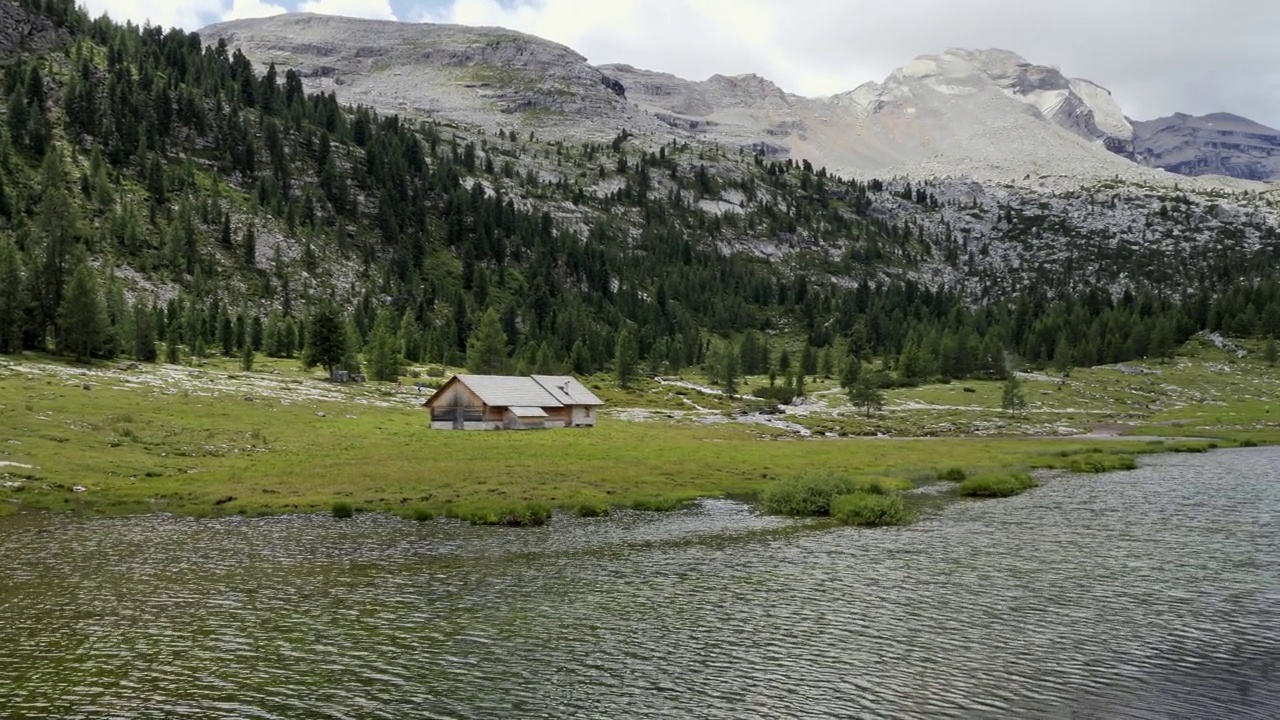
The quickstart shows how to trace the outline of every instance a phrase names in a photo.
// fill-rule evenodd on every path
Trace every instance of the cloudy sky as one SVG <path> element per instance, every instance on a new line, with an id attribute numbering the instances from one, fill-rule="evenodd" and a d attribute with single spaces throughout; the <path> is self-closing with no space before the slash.
<path id="1" fill-rule="evenodd" d="M 1131 118 L 1146 119 L 1179 111 L 1195 114 L 1230 111 L 1280 128 L 1280 3 L 1273 0 L 1216 0 L 1213 4 L 1183 0 L 754 0 L 184 0 L 86 0 L 92 12 L 108 11 L 114 17 L 194 29 L 219 20 L 301 11 L 404 20 L 498 25 L 528 32 L 569 45 L 595 63 L 621 62 L 700 80 L 714 73 L 757 73 L 798 94 L 823 95 L 848 90 L 868 80 L 881 80 L 894 68 L 916 56 L 955 47 L 997 47 L 1016 51 L 1034 63 L 1058 66 L 1068 75 L 1088 78 L 1110 88 Z"/>

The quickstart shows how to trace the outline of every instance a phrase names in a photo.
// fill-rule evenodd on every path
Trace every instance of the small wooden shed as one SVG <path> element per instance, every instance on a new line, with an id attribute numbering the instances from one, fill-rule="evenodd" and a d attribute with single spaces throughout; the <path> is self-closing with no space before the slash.
<path id="1" fill-rule="evenodd" d="M 432 429 L 519 429 L 588 427 L 596 425 L 597 408 L 604 403 L 577 380 L 568 376 L 501 376 L 460 374 L 452 377 L 423 404 L 432 411 Z"/>

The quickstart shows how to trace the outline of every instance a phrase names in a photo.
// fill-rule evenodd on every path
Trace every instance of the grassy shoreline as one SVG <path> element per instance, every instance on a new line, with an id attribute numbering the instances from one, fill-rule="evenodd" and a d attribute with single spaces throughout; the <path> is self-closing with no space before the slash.
<path id="1" fill-rule="evenodd" d="M 1116 438 L 961 437 L 921 439 L 797 437 L 780 429 L 738 423 L 636 422 L 606 416 L 595 429 L 530 432 L 432 432 L 419 394 L 370 385 L 356 388 L 335 387 L 285 369 L 251 374 L 164 366 L 117 372 L 114 365 L 51 374 L 28 358 L 8 358 L 0 369 L 0 514 L 57 510 L 93 517 L 162 511 L 191 517 L 332 511 L 339 502 L 357 512 L 380 511 L 420 520 L 444 515 L 484 523 L 539 524 L 554 509 L 582 515 L 606 514 L 610 508 L 671 509 L 703 496 L 757 499 L 774 484 L 814 470 L 858 477 L 898 478 L 905 483 L 930 482 L 952 467 L 971 475 L 1024 472 L 1033 468 L 1123 469 L 1106 458 L 1170 451 L 1180 443 Z M 1259 431 L 1248 439 L 1274 442 L 1274 432 Z"/>

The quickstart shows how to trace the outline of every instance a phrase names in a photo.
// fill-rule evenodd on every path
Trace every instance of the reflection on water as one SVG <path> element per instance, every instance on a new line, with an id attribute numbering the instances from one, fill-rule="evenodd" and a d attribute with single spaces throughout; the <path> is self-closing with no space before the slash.
<path id="1" fill-rule="evenodd" d="M 322 517 L 203 521 L 147 517 L 87 522 L 45 517 L 0 523 L 0 709 L 6 717 L 446 718 L 533 717 L 625 718 L 870 717 L 1280 718 L 1280 513 L 1279 451 L 1254 450 L 1153 458 L 1133 474 L 1055 479 L 1018 499 L 957 503 L 909 528 L 811 530 L 731 502 L 708 502 L 689 512 L 664 515 L 624 513 L 595 521 L 559 518 L 547 528 L 501 529 L 367 517 L 345 522 Z"/>

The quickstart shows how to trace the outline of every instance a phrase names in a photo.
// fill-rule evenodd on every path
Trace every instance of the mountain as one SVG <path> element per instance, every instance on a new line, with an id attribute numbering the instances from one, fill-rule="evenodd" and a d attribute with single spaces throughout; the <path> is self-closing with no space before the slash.
<path id="1" fill-rule="evenodd" d="M 944 127 L 942 120 L 964 117 L 973 133 L 985 104 L 1010 124 L 1092 162 L 1138 166 L 1106 149 L 1104 101 L 1058 79 L 1022 80 L 1011 58 L 934 60 L 844 98 L 800 100 L 751 75 L 684 85 L 658 78 L 647 89 L 622 67 L 594 68 L 566 48 L 502 30 L 430 28 L 432 43 L 413 40 L 420 29 L 355 23 L 360 32 L 328 34 L 348 22 L 296 15 L 283 20 L 312 30 L 274 38 L 224 27 L 217 38 L 91 19 L 70 0 L 0 0 L 0 11 L 20 27 L 53 29 L 42 52 L 26 30 L 6 36 L 0 140 L 0 351 L 27 349 L 84 356 L 154 358 L 159 337 L 170 360 L 257 348 L 277 356 L 354 365 L 363 346 L 391 352 L 411 363 L 470 363 L 476 333 L 504 334 L 508 355 L 482 364 L 589 374 L 608 370 L 626 330 L 647 368 L 662 373 L 741 356 L 743 366 L 767 371 L 768 337 L 830 356 L 856 344 L 863 359 L 909 357 L 914 379 L 1001 374 L 1006 350 L 1034 364 L 1115 362 L 1163 350 L 1202 327 L 1245 335 L 1280 331 L 1280 206 L 1273 194 L 1130 182 L 1124 174 L 1052 188 L 960 178 L 855 178 L 758 148 L 748 153 L 751 122 L 812 122 L 813 107 L 868 114 L 889 160 L 912 146 L 890 132 Z M 663 81 L 673 88 L 664 101 L 690 117 L 714 117 L 713 137 L 739 135 L 743 143 L 713 142 L 655 110 Z M 431 102 L 485 123 L 386 110 L 388 87 L 413 104 Z M 837 142 L 830 134 L 781 124 L 777 142 Z M 264 67 L 245 55 L 289 47 Z M 368 102 L 352 107 L 339 100 L 355 87 Z M 965 150 L 957 138 L 940 138 L 952 153 Z M 871 152 L 846 146 L 850 158 Z"/>
<path id="2" fill-rule="evenodd" d="M 1280 131 L 1232 114 L 1218 113 L 1197 117 L 1179 113 L 1168 117 L 1133 123 L 1137 158 L 1145 164 L 1183 175 L 1225 175 L 1253 180 L 1280 180 Z"/>
<path id="3" fill-rule="evenodd" d="M 200 32 L 207 42 L 224 41 L 262 66 L 297 69 L 310 89 L 335 92 L 342 102 L 367 104 L 380 110 L 438 117 L 495 131 L 499 128 L 530 130 L 572 141 L 602 139 L 622 129 L 660 143 L 673 138 L 698 139 L 779 158 L 805 159 L 839 174 L 861 177 L 907 175 L 922 177 L 962 176 L 982 180 L 1062 187 L 1107 177 L 1172 185 L 1168 175 L 1135 162 L 1134 129 L 1109 91 L 1087 80 L 1067 77 L 1057 69 L 1033 64 L 1009 51 L 951 49 L 939 55 L 921 56 L 894 72 L 882 83 L 867 83 L 851 91 L 824 98 L 807 98 L 784 92 L 769 80 L 755 75 L 722 76 L 695 81 L 620 64 L 593 67 L 578 52 L 541 38 L 501 29 L 378 21 L 303 14 L 287 14 L 211 25 Z"/>

